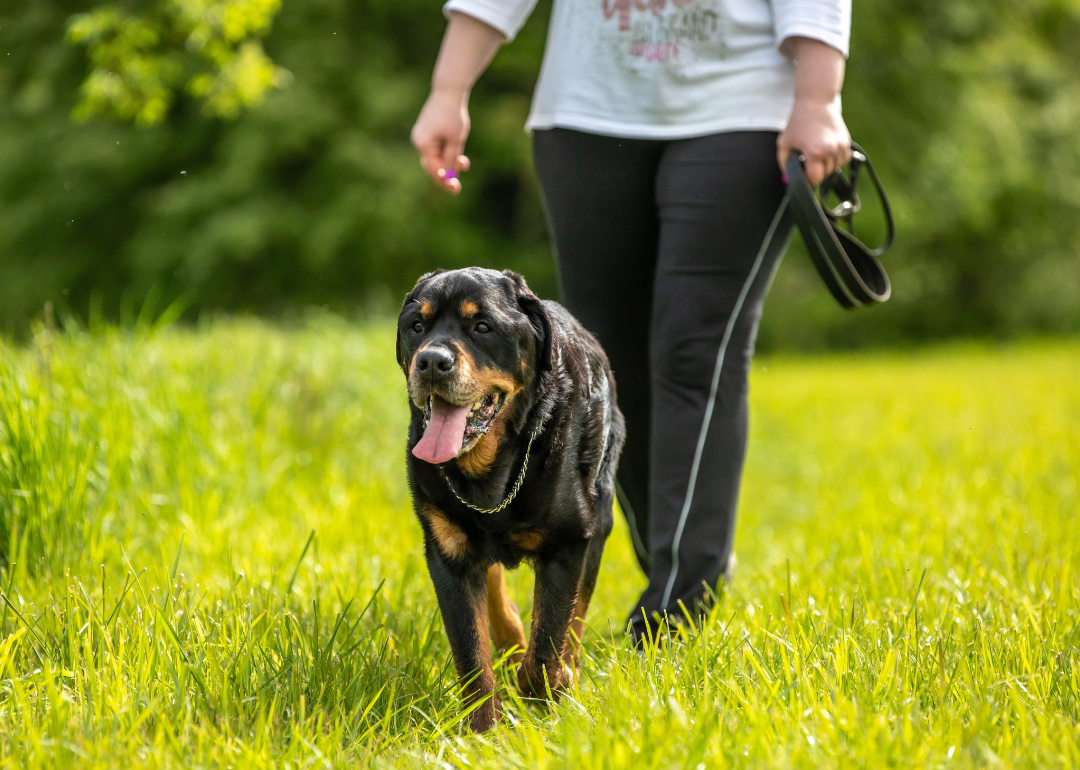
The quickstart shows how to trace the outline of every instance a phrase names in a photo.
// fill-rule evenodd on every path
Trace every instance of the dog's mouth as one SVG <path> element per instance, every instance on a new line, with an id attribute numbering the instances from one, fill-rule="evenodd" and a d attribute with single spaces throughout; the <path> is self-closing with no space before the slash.
<path id="1" fill-rule="evenodd" d="M 505 394 L 500 392 L 493 392 L 481 400 L 474 403 L 468 411 L 463 434 L 463 446 L 470 441 L 483 435 L 488 431 L 495 416 L 501 409 L 505 399 Z M 437 400 L 446 402 L 438 396 L 431 395 L 424 407 L 424 424 L 425 430 L 429 426 L 433 409 L 433 403 Z M 464 409 L 452 404 L 448 405 L 453 409 Z"/>
<path id="2" fill-rule="evenodd" d="M 417 458 L 435 464 L 447 462 L 472 449 L 491 427 L 495 417 L 505 404 L 506 393 L 496 391 L 470 405 L 459 405 L 449 402 L 437 395 L 430 395 L 424 406 L 423 435 L 412 451 Z"/>

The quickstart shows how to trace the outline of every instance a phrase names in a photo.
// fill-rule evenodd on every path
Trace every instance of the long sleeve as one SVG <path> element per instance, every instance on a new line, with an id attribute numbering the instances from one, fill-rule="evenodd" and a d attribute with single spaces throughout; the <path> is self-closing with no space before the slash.
<path id="1" fill-rule="evenodd" d="M 797 36 L 819 40 L 840 51 L 846 57 L 849 51 L 849 46 L 851 19 L 851 0 L 770 0 L 773 8 L 777 46 L 781 45 L 789 38 Z"/>
<path id="2" fill-rule="evenodd" d="M 502 32 L 511 41 L 524 24 L 535 7 L 537 0 L 450 0 L 443 7 L 444 14 L 454 11 L 471 16 Z"/>

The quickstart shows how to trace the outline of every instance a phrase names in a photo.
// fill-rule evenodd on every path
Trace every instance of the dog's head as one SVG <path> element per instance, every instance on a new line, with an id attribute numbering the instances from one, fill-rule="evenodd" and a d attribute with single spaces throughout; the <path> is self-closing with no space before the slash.
<path id="1" fill-rule="evenodd" d="M 407 378 L 410 400 L 424 414 L 423 435 L 412 451 L 415 456 L 430 463 L 442 463 L 467 454 L 476 447 L 494 426 L 503 424 L 514 405 L 533 390 L 539 377 L 551 367 L 551 325 L 543 306 L 519 274 L 478 268 L 468 268 L 446 272 L 438 271 L 422 276 L 405 300 L 398 322 L 397 358 Z"/>

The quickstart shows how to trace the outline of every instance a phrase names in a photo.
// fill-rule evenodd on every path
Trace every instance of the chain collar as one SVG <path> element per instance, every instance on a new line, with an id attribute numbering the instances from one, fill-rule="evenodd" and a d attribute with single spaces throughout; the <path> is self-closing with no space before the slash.
<path id="1" fill-rule="evenodd" d="M 443 470 L 443 475 L 448 487 L 457 500 L 467 507 L 477 512 L 485 514 L 495 514 L 504 510 L 517 496 L 523 484 L 527 470 L 532 445 L 536 438 L 543 432 L 544 424 L 542 419 L 530 437 L 521 470 L 512 489 L 497 508 L 484 509 L 470 503 L 461 497 L 454 488 Z"/>

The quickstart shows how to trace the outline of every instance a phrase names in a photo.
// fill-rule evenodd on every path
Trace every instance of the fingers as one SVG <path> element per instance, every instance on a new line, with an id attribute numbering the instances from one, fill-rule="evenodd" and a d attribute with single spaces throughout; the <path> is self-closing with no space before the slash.
<path id="1" fill-rule="evenodd" d="M 811 187 L 817 187 L 828 175 L 832 171 L 826 172 L 827 167 L 826 163 L 820 159 L 814 159 L 807 157 L 804 162 L 804 168 L 806 177 Z"/>
<path id="2" fill-rule="evenodd" d="M 439 186 L 452 194 L 459 194 L 462 188 L 459 173 L 469 168 L 469 161 L 462 153 L 469 129 L 468 116 L 461 104 L 453 100 L 448 102 L 432 94 L 426 103 L 411 132 L 411 140 L 418 153 L 421 166 L 429 177 Z"/>
<path id="3" fill-rule="evenodd" d="M 420 157 L 420 164 L 430 178 L 445 190 L 455 195 L 460 194 L 462 187 L 459 174 L 468 170 L 471 164 L 468 158 L 462 154 L 462 142 L 449 140 L 445 134 L 429 137 L 417 137 L 414 132 L 414 144 Z"/>
<path id="4" fill-rule="evenodd" d="M 459 147 L 455 146 L 440 155 L 434 177 L 437 183 L 454 195 L 460 194 L 462 188 L 461 181 L 458 177 L 458 168 L 457 159 L 459 155 Z"/>
<path id="5" fill-rule="evenodd" d="M 829 148 L 817 148 L 809 150 L 797 149 L 788 138 L 786 133 L 782 133 L 777 139 L 777 162 L 783 174 L 786 169 L 787 160 L 793 152 L 800 152 L 804 157 L 803 165 L 807 180 L 811 186 L 815 187 L 835 172 L 847 165 L 851 158 L 851 152 L 850 143 L 837 144 Z M 813 144 L 808 142 L 809 147 Z"/>
<path id="6" fill-rule="evenodd" d="M 825 173 L 826 178 L 835 172 L 841 169 L 849 163 L 851 159 L 851 153 L 850 138 L 845 141 L 838 141 L 828 154 L 827 169 Z"/>
<path id="7" fill-rule="evenodd" d="M 420 162 L 427 175 L 441 187 L 452 193 L 457 193 L 450 181 L 445 178 L 445 172 L 442 157 L 441 149 L 434 147 L 417 147 L 420 154 Z"/>
<path id="8" fill-rule="evenodd" d="M 816 187 L 838 170 L 844 167 L 850 159 L 850 147 L 838 146 L 825 150 L 805 153 L 804 168 L 809 184 Z"/>
<path id="9" fill-rule="evenodd" d="M 824 169 L 822 180 L 827 178 L 837 171 L 843 168 L 850 161 L 851 153 L 850 144 L 843 144 L 837 146 L 830 152 L 822 158 Z"/>
<path id="10" fill-rule="evenodd" d="M 444 172 L 439 178 L 452 180 L 456 178 L 456 173 L 458 169 L 457 163 L 463 149 L 462 142 L 456 137 L 448 137 L 444 143 L 442 149 L 439 159 L 439 163 L 440 169 Z M 454 173 L 444 173 L 453 171 Z"/>
<path id="11" fill-rule="evenodd" d="M 450 143 L 442 142 L 433 142 L 417 146 L 421 166 L 432 180 L 441 187 L 455 196 L 461 192 L 462 186 L 459 174 L 468 170 L 471 164 L 468 158 L 460 153 L 457 147 L 447 153 L 445 148 Z"/>
<path id="12" fill-rule="evenodd" d="M 839 162 L 838 167 L 846 166 L 852 160 L 852 149 L 850 139 L 841 146 L 839 153 Z"/>
<path id="13" fill-rule="evenodd" d="M 454 195 L 460 194 L 462 187 L 460 173 L 466 170 L 468 159 L 462 154 L 463 146 L 462 141 L 448 141 L 444 147 L 440 160 L 440 166 L 437 172 L 437 180 Z"/>
<path id="14" fill-rule="evenodd" d="M 456 195 L 460 194 L 462 187 L 455 168 L 438 168 L 436 181 L 440 183 L 440 185 L 449 190 L 452 194 Z"/>
<path id="15" fill-rule="evenodd" d="M 461 192 L 462 186 L 460 175 L 469 170 L 471 164 L 468 158 L 458 153 L 451 164 L 444 160 L 442 167 L 437 169 L 435 179 L 455 196 Z"/>

